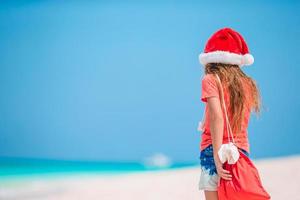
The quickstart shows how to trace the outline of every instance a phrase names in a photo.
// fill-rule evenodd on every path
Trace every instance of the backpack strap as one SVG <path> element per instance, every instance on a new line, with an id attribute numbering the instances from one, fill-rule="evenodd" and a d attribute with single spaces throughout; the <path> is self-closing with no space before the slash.
<path id="1" fill-rule="evenodd" d="M 231 127 L 230 125 L 228 116 L 226 107 L 225 102 L 225 100 L 223 90 L 222 84 L 220 79 L 218 75 L 216 73 L 215 76 L 216 76 L 219 87 L 221 98 L 220 97 L 221 102 L 224 112 L 227 130 L 227 134 L 228 136 L 229 142 L 235 143 Z"/>

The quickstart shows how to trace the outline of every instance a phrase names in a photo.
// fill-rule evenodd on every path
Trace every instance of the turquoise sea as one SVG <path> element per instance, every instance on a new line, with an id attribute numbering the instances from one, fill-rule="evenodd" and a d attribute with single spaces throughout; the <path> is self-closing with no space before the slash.
<path id="1" fill-rule="evenodd" d="M 158 170 L 165 170 L 176 169 L 184 167 L 195 166 L 195 163 L 175 163 L 165 167 L 158 167 L 148 166 L 142 163 L 136 162 L 124 162 L 102 161 L 74 161 L 43 159 L 22 158 L 0 157 L 0 181 L 16 179 L 22 179 L 38 177 L 56 177 L 70 175 L 76 175 L 85 174 L 92 175 L 94 174 L 106 176 L 117 175 L 131 173 L 151 171 Z"/>

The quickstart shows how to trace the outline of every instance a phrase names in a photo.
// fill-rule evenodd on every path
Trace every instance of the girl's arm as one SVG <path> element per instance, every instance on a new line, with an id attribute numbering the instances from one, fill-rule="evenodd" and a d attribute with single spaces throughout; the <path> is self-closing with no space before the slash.
<path id="1" fill-rule="evenodd" d="M 218 156 L 218 151 L 220 148 L 222 144 L 223 138 L 223 132 L 224 124 L 223 115 L 219 98 L 217 97 L 211 97 L 207 98 L 207 104 L 209 111 L 210 128 L 212 140 L 213 149 L 215 164 L 217 169 L 218 175 L 222 178 L 226 180 L 231 180 L 231 176 L 229 172 L 229 171 L 223 169 L 223 166 Z"/>

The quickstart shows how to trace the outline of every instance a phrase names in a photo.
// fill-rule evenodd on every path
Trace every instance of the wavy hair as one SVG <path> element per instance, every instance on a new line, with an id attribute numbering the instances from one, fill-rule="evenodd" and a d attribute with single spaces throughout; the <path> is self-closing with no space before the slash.
<path id="1" fill-rule="evenodd" d="M 243 72 L 238 65 L 227 64 L 219 63 L 209 63 L 205 65 L 205 74 L 217 74 L 220 78 L 223 88 L 228 90 L 229 96 L 229 106 L 228 110 L 230 111 L 228 114 L 231 127 L 232 127 L 233 133 L 239 133 L 241 130 L 243 120 L 245 111 L 245 109 L 250 109 L 250 112 L 254 111 L 259 115 L 261 108 L 261 99 L 259 90 L 254 80 Z M 244 83 L 247 89 L 248 89 L 249 93 L 246 93 L 245 88 L 243 85 Z M 244 82 L 241 81 L 244 80 Z"/>

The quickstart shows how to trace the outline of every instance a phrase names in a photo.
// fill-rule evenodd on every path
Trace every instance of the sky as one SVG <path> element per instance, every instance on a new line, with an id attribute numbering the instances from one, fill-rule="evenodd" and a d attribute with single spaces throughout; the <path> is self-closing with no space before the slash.
<path id="1" fill-rule="evenodd" d="M 0 156 L 59 159 L 114 161 L 137 161 L 157 153 L 162 153 L 179 162 L 187 161 L 198 162 L 200 134 L 196 129 L 205 105 L 200 100 L 203 68 L 198 61 L 198 55 L 202 52 L 207 39 L 217 30 L 224 27 L 231 27 L 243 35 L 255 60 L 254 64 L 243 68 L 244 72 L 256 80 L 262 96 L 263 108 L 259 118 L 252 114 L 248 130 L 250 141 L 250 151 L 252 158 L 262 158 L 300 154 L 300 124 L 298 120 L 300 109 L 299 87 L 300 81 L 299 76 L 300 26 L 299 3 L 295 1 L 253 1 L 245 3 L 234 1 L 209 3 L 204 1 L 153 1 L 149 2 L 129 1 L 17 1 L 1 2 L 0 10 Z"/>

